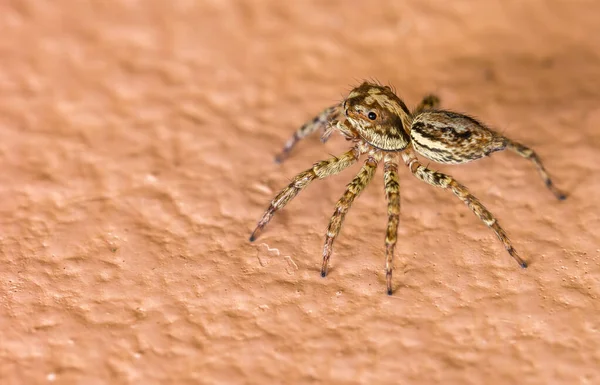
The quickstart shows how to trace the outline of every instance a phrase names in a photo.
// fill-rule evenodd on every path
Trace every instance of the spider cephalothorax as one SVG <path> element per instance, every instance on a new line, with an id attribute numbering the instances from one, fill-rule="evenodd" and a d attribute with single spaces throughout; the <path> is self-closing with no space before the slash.
<path id="1" fill-rule="evenodd" d="M 371 180 L 379 163 L 384 162 L 384 184 L 388 206 L 388 223 L 385 240 L 386 250 L 386 281 L 388 294 L 392 294 L 392 266 L 394 250 L 397 240 L 400 206 L 398 175 L 399 155 L 415 177 L 431 185 L 450 190 L 474 212 L 486 225 L 492 229 L 507 251 L 524 268 L 528 264 L 520 258 L 503 229 L 495 218 L 468 189 L 448 175 L 431 170 L 418 161 L 416 152 L 433 161 L 445 164 L 460 164 L 487 156 L 496 151 L 508 149 L 532 161 L 546 185 L 559 200 L 565 199 L 565 195 L 554 187 L 539 158 L 532 150 L 493 131 L 475 119 L 458 113 L 436 109 L 440 100 L 432 95 L 426 97 L 412 113 L 390 87 L 366 82 L 350 92 L 347 98 L 341 103 L 326 109 L 318 116 L 298 129 L 275 160 L 282 162 L 297 142 L 304 137 L 320 128 L 324 131 L 322 139 L 326 140 L 334 129 L 355 143 L 352 148 L 342 155 L 318 162 L 295 177 L 292 182 L 274 198 L 250 237 L 250 242 L 255 239 L 277 210 L 281 209 L 314 179 L 327 177 L 338 173 L 356 162 L 362 154 L 368 154 L 364 164 L 354 179 L 349 183 L 345 192 L 336 204 L 336 208 L 328 226 L 323 251 L 322 276 L 326 276 L 334 240 L 339 233 L 345 216 L 354 200 Z"/>
<path id="2" fill-rule="evenodd" d="M 392 91 L 390 87 L 365 82 L 351 92 L 343 103 L 344 113 L 348 122 L 357 132 L 362 139 L 373 146 L 382 150 L 397 151 L 406 148 L 410 142 L 408 131 L 412 120 L 410 112 L 406 106 Z"/>

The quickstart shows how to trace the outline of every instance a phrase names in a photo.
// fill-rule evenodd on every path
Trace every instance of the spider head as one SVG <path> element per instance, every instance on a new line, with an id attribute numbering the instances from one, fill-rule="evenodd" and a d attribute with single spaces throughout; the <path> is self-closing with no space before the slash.
<path id="1" fill-rule="evenodd" d="M 382 86 L 374 83 L 364 82 L 350 92 L 344 103 L 344 112 L 347 119 L 365 141 L 377 148 L 390 151 L 405 149 L 410 140 L 407 132 L 412 119 L 409 111 L 404 103 L 395 94 L 389 86 Z"/>

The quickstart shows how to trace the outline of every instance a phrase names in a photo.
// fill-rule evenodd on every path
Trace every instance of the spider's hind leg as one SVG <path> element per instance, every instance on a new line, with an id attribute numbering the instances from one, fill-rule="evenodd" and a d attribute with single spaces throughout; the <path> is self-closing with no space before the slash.
<path id="1" fill-rule="evenodd" d="M 281 152 L 274 158 L 277 163 L 282 163 L 288 156 L 293 147 L 303 138 L 320 129 L 325 133 L 331 123 L 339 118 L 342 114 L 342 108 L 341 104 L 329 107 L 324 110 L 310 121 L 302 125 L 285 144 Z M 323 135 L 322 140 L 323 142 L 327 140 L 328 136 Z"/>
<path id="2" fill-rule="evenodd" d="M 562 200 L 566 199 L 566 194 L 554 186 L 554 184 L 549 176 L 542 163 L 540 159 L 534 151 L 527 147 L 519 143 L 511 141 L 510 139 L 505 139 L 507 140 L 507 144 L 506 148 L 527 159 L 531 160 L 548 189 L 554 194 L 557 199 Z"/>
<path id="3" fill-rule="evenodd" d="M 460 200 L 467 205 L 472 212 L 490 228 L 492 229 L 507 251 L 517 262 L 521 267 L 526 268 L 527 264 L 517 253 L 507 235 L 494 216 L 477 198 L 470 193 L 466 187 L 458 182 L 450 176 L 427 168 L 420 163 L 412 149 L 407 149 L 402 155 L 403 160 L 413 175 L 419 179 L 433 186 L 451 190 Z"/>

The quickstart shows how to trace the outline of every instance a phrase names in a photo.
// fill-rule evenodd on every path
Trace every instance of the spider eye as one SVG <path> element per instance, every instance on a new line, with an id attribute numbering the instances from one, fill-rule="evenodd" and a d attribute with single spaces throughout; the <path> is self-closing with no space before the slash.
<path id="1" fill-rule="evenodd" d="M 369 112 L 368 114 L 368 118 L 371 120 L 375 120 L 377 117 L 376 113 L 372 112 Z"/>

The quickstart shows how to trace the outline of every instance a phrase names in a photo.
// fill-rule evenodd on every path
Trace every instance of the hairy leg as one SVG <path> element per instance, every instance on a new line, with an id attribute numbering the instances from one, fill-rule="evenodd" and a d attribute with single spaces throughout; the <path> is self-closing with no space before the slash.
<path id="1" fill-rule="evenodd" d="M 345 216 L 347 212 L 350 208 L 354 200 L 363 190 L 373 177 L 375 173 L 379 159 L 376 158 L 376 154 L 372 154 L 368 158 L 359 172 L 353 180 L 347 185 L 347 189 L 337 203 L 334 213 L 330 220 L 328 227 L 323 250 L 323 258 L 321 274 L 324 278 L 327 274 L 328 263 L 332 252 L 333 242 L 339 233 Z"/>
<path id="2" fill-rule="evenodd" d="M 541 177 L 548 189 L 554 194 L 557 199 L 562 200 L 566 199 L 566 194 L 561 191 L 555 187 L 551 179 L 545 169 L 540 159 L 534 151 L 527 147 L 519 143 L 511 141 L 511 140 L 506 138 L 506 148 L 527 159 L 531 160 Z"/>
<path id="3" fill-rule="evenodd" d="M 522 259 L 518 255 L 507 235 L 491 212 L 488 211 L 479 200 L 468 191 L 466 187 L 454 180 L 451 176 L 431 170 L 422 165 L 416 157 L 414 151 L 410 148 L 401 154 L 404 162 L 415 176 L 419 179 L 433 186 L 449 189 L 462 201 L 469 207 L 474 214 L 493 230 L 498 238 L 503 244 L 507 251 L 519 264 L 523 268 L 527 267 L 527 263 Z"/>
<path id="4" fill-rule="evenodd" d="M 413 114 L 417 114 L 427 109 L 434 109 L 438 108 L 440 104 L 440 99 L 435 95 L 432 94 L 425 96 L 418 106 L 414 110 Z"/>
<path id="5" fill-rule="evenodd" d="M 392 295 L 392 276 L 394 251 L 397 240 L 397 233 L 399 221 L 400 207 L 399 183 L 398 170 L 398 153 L 392 153 L 386 155 L 384 159 L 384 180 L 386 197 L 388 202 L 387 213 L 388 211 L 388 222 L 385 241 L 386 251 L 386 277 L 387 291 L 388 295 Z"/>
<path id="6" fill-rule="evenodd" d="M 299 128 L 285 144 L 281 152 L 275 157 L 275 161 L 279 163 L 283 162 L 288 156 L 292 149 L 300 140 L 319 129 L 326 130 L 330 122 L 337 120 L 338 117 L 342 115 L 343 112 L 340 104 L 329 107 L 323 111 L 309 122 L 307 122 Z"/>
<path id="7" fill-rule="evenodd" d="M 356 162 L 365 149 L 359 145 L 357 145 L 339 157 L 334 157 L 315 163 L 312 168 L 302 172 L 296 176 L 290 184 L 285 188 L 271 201 L 270 205 L 259 222 L 257 226 L 250 236 L 250 241 L 254 241 L 260 232 L 267 224 L 271 219 L 276 211 L 282 208 L 298 194 L 303 189 L 315 179 L 321 179 L 338 173 Z"/>

